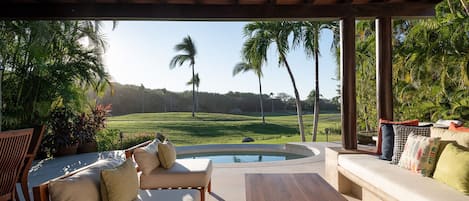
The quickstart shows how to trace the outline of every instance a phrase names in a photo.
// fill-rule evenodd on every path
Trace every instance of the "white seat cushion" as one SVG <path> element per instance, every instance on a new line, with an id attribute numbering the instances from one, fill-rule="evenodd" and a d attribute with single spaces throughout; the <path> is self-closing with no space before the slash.
<path id="1" fill-rule="evenodd" d="M 178 189 L 176 190 L 139 190 L 138 199 L 136 200 L 141 201 L 200 201 L 200 192 L 199 190 L 191 189 Z"/>
<path id="2" fill-rule="evenodd" d="M 377 156 L 362 154 L 346 154 L 344 155 L 340 155 L 338 161 L 339 165 L 365 181 L 386 193 L 402 201 L 439 201 L 443 200 L 460 201 L 465 201 L 469 200 L 469 196 L 466 196 L 452 188 L 429 177 L 424 177 L 395 165 L 389 164 L 389 161 L 379 160 Z"/>
<path id="3" fill-rule="evenodd" d="M 141 174 L 140 179 L 140 188 L 143 189 L 170 188 L 184 187 L 203 187 L 207 186 L 210 180 L 212 171 L 212 164 L 211 160 L 207 159 L 177 159 L 172 167 L 168 169 L 160 168 L 155 168 L 149 175 Z"/>

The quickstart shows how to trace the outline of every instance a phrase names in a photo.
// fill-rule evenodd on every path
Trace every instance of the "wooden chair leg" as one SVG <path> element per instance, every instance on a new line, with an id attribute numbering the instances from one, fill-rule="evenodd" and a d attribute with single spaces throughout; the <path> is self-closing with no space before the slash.
<path id="1" fill-rule="evenodd" d="M 201 201 L 205 201 L 205 188 L 203 187 L 199 189 L 199 190 L 201 194 Z"/>
<path id="2" fill-rule="evenodd" d="M 28 181 L 27 176 L 26 178 L 22 178 L 21 185 L 22 190 L 24 198 L 25 198 L 25 201 L 29 201 L 31 200 L 30 197 L 29 192 Z"/>
<path id="3" fill-rule="evenodd" d="M 207 189 L 209 193 L 212 192 L 211 189 L 211 179 L 208 184 L 208 188 Z M 28 199 L 28 201 L 29 201 L 29 200 Z"/>

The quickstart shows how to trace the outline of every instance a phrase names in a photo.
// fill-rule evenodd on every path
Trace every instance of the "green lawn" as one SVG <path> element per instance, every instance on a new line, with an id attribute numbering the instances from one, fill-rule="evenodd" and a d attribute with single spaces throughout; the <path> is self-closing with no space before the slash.
<path id="1" fill-rule="evenodd" d="M 190 112 L 173 112 L 171 113 L 142 113 L 111 117 L 108 120 L 108 128 L 113 129 L 118 129 L 124 132 L 127 137 L 139 135 L 152 135 L 156 132 L 160 132 L 169 137 L 174 144 L 181 145 L 206 144 L 231 143 L 240 143 L 244 137 L 251 137 L 255 139 L 255 143 L 274 143 L 299 142 L 300 138 L 297 123 L 297 115 L 288 115 L 266 116 L 266 125 L 262 125 L 261 118 L 251 115 L 240 115 L 209 113 L 197 113 L 197 117 L 193 119 Z M 325 128 L 340 128 L 340 114 L 321 114 L 319 120 L 318 137 L 318 141 L 326 141 Z M 312 123 L 313 119 L 312 115 L 304 115 L 305 131 L 307 137 L 307 141 L 311 141 Z M 339 141 L 342 136 L 335 134 L 331 134 L 328 141 Z"/>

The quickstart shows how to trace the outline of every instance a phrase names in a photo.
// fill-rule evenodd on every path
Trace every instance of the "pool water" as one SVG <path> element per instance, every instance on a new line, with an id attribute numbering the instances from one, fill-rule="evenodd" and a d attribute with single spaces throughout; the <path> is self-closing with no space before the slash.
<path id="1" fill-rule="evenodd" d="M 211 159 L 213 163 L 245 163 L 260 162 L 279 161 L 295 159 L 303 158 L 307 156 L 295 154 L 288 153 L 268 152 L 238 152 L 234 153 L 230 152 L 229 153 L 223 152 L 217 153 L 210 153 L 188 154 L 181 154 L 176 157 L 179 159 L 190 159 L 188 158 L 197 159 Z"/>

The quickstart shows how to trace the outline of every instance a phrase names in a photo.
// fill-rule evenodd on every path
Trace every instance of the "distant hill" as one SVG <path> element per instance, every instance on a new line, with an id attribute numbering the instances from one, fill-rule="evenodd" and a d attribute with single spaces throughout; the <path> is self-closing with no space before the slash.
<path id="1" fill-rule="evenodd" d="M 104 104 L 112 104 L 112 115 L 120 115 L 145 112 L 145 113 L 170 112 L 187 112 L 192 110 L 192 91 L 174 92 L 163 89 L 149 89 L 134 85 L 123 85 L 119 83 L 112 83 L 113 87 L 113 94 L 111 94 L 111 88 L 107 90 L 102 98 L 98 98 L 98 102 Z M 217 113 L 231 113 L 235 114 L 259 112 L 260 111 L 258 94 L 238 92 L 231 92 L 224 94 L 202 92 L 198 92 L 198 111 L 202 112 Z M 264 112 L 272 112 L 272 107 L 276 113 L 293 112 L 296 110 L 293 98 L 270 98 L 266 93 L 263 97 Z M 338 105 L 333 103 L 329 100 L 325 99 L 321 99 L 320 106 L 321 113 L 333 113 L 338 112 Z M 302 101 L 304 113 L 312 112 L 312 100 Z M 96 98 L 91 92 L 90 98 Z"/>

